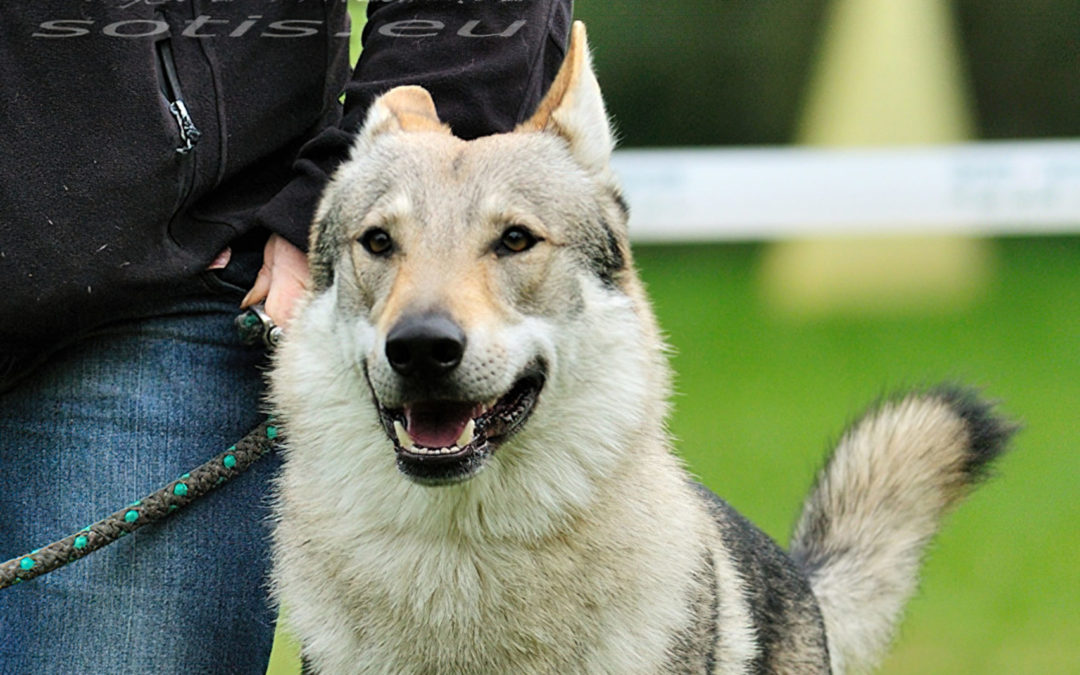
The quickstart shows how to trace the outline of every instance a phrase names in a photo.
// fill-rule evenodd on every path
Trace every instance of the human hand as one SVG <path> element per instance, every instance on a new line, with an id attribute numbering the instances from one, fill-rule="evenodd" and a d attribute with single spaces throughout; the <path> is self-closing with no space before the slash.
<path id="1" fill-rule="evenodd" d="M 253 286 L 241 303 L 241 307 L 245 309 L 265 300 L 265 311 L 276 324 L 284 328 L 292 316 L 294 305 L 307 286 L 310 279 L 310 275 L 306 255 L 286 239 L 277 234 L 271 234 L 265 246 L 263 262 Z"/>

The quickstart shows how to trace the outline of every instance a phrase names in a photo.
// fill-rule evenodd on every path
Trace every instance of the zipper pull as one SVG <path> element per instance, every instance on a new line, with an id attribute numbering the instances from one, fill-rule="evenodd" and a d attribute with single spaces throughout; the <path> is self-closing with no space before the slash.
<path id="1" fill-rule="evenodd" d="M 169 103 L 169 107 L 170 111 L 176 120 L 179 128 L 182 145 L 175 150 L 179 154 L 187 154 L 193 150 L 198 141 L 201 136 L 201 132 L 194 123 L 182 99 L 178 99 Z"/>

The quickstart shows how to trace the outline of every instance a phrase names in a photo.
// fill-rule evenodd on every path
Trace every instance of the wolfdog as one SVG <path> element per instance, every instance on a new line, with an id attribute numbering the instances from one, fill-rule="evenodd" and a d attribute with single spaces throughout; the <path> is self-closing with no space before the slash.
<path id="1" fill-rule="evenodd" d="M 608 164 L 613 142 L 581 24 L 576 23 L 562 69 L 533 117 L 512 132 L 463 142 L 440 121 L 430 96 L 420 87 L 395 88 L 374 102 L 348 162 L 336 173 L 316 213 L 310 250 L 313 284 L 275 359 L 271 397 L 285 431 L 285 465 L 278 484 L 274 585 L 311 673 L 841 673 L 872 668 L 887 645 L 904 602 L 915 588 L 921 555 L 942 514 L 973 486 L 1007 441 L 1012 428 L 966 389 L 945 388 L 909 393 L 877 406 L 843 435 L 807 500 L 788 552 L 691 478 L 671 452 L 665 425 L 670 378 L 660 334 L 630 257 L 626 207 Z"/>

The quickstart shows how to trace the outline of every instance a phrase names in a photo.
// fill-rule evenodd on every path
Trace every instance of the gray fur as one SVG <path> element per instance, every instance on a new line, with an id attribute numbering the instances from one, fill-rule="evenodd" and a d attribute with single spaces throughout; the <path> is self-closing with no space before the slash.
<path id="1" fill-rule="evenodd" d="M 712 550 L 707 549 L 702 553 L 700 568 L 694 573 L 693 590 L 689 602 L 689 613 L 693 617 L 692 623 L 674 636 L 670 657 L 664 668 L 665 672 L 678 673 L 713 673 L 716 665 L 715 653 L 719 638 L 719 594 L 717 586 L 716 571 Z"/>
<path id="2" fill-rule="evenodd" d="M 750 609 L 759 649 L 757 656 L 751 665 L 751 672 L 768 673 L 830 673 L 824 624 L 814 595 L 804 574 L 774 541 L 726 503 L 703 487 L 697 487 L 715 522 L 722 542 L 743 576 L 745 583 L 745 600 Z"/>
<path id="3" fill-rule="evenodd" d="M 944 511 L 968 491 L 1003 447 L 1010 429 L 974 396 L 955 387 L 909 395 L 875 409 L 846 433 L 810 496 L 793 539 L 791 557 L 726 503 L 692 480 L 673 455 L 665 427 L 670 375 L 658 327 L 634 269 L 627 237 L 627 210 L 608 166 L 612 141 L 579 24 L 561 74 L 536 116 L 516 132 L 464 142 L 440 125 L 430 95 L 416 87 L 396 88 L 374 103 L 351 160 L 338 171 L 319 208 L 310 254 L 314 283 L 276 356 L 271 395 L 287 433 L 285 466 L 277 485 L 274 596 L 287 606 L 291 628 L 303 645 L 305 673 L 470 674 L 837 673 L 871 667 L 881 655 L 916 579 L 919 560 Z M 445 314 L 466 335 L 461 361 L 433 382 L 408 381 L 385 357 L 386 334 L 402 317 L 422 312 Z M 450 400 L 466 430 L 447 452 L 446 472 L 425 483 L 408 463 L 428 461 L 401 422 L 407 405 L 434 408 Z M 487 412 L 527 407 L 529 416 L 499 438 L 483 437 Z M 536 232 L 536 244 L 512 255 L 497 247 L 508 227 Z M 376 226 L 395 242 L 386 255 L 369 255 L 357 241 Z M 533 386 L 525 407 L 522 381 Z"/>
<path id="4" fill-rule="evenodd" d="M 991 406 L 969 391 L 949 385 L 926 393 L 916 392 L 891 400 L 871 411 L 848 430 L 827 463 L 808 499 L 792 539 L 792 557 L 806 572 L 826 618 L 834 669 L 838 672 L 863 672 L 874 667 L 892 638 L 904 604 L 917 587 L 917 575 L 926 546 L 941 524 L 941 517 L 981 480 L 990 461 L 1003 452 L 1015 428 L 993 413 Z"/>

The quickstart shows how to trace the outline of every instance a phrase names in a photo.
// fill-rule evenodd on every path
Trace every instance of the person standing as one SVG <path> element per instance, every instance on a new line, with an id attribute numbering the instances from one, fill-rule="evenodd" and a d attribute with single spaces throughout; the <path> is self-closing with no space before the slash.
<path id="1" fill-rule="evenodd" d="M 0 5 L 0 276 L 0 528 L 0 559 L 15 557 L 84 526 L 161 486 L 230 445 L 259 421 L 264 353 L 239 342 L 232 322 L 240 306 L 263 302 L 274 321 L 285 326 L 308 277 L 305 256 L 309 224 L 322 188 L 349 151 L 353 134 L 375 96 L 398 84 L 420 84 L 431 91 L 442 118 L 464 139 L 510 130 L 532 112 L 562 61 L 570 25 L 571 1 L 369 2 L 361 58 L 351 74 L 348 65 L 348 15 L 345 1 L 219 2 L 208 0 L 116 0 L 98 3 L 42 2 Z M 263 673 L 270 654 L 275 617 L 265 598 L 270 481 L 277 463 L 272 455 L 235 480 L 161 523 L 144 529 L 58 572 L 0 592 L 0 672 L 131 673 Z"/>

